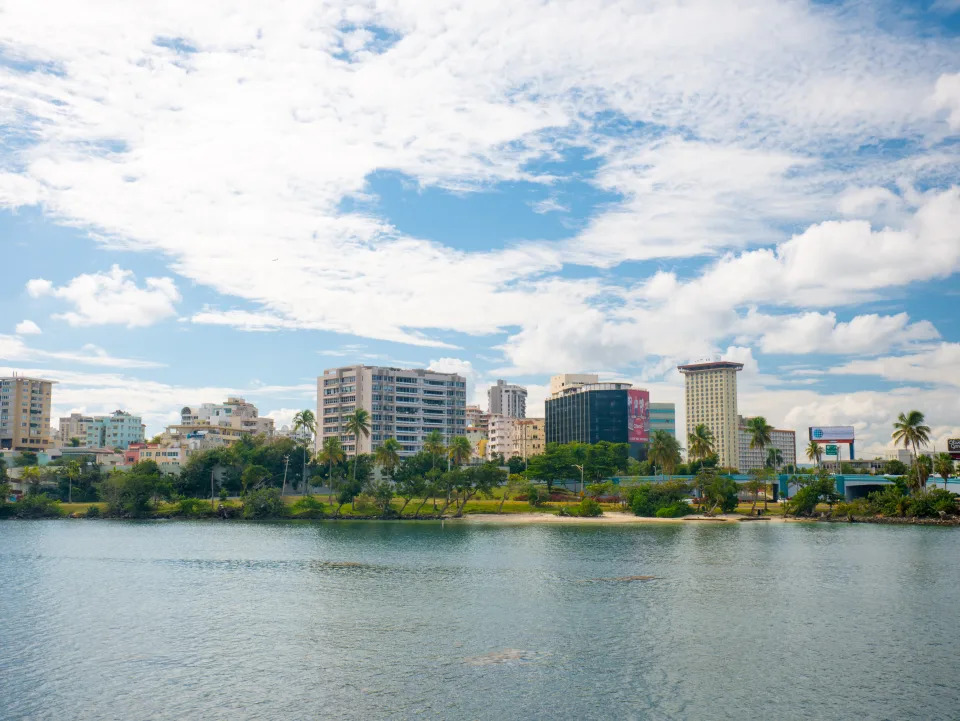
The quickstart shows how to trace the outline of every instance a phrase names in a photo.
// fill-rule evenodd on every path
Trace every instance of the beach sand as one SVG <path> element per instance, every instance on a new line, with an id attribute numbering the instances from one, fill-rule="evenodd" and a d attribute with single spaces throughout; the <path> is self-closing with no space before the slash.
<path id="1" fill-rule="evenodd" d="M 785 521 L 780 517 L 762 517 L 763 520 L 751 519 L 742 515 L 730 514 L 712 517 L 698 516 L 688 516 L 680 518 L 661 518 L 639 517 L 629 513 L 606 511 L 602 517 L 587 518 L 559 516 L 552 513 L 483 514 L 469 514 L 460 519 L 448 519 L 466 523 L 541 524 L 608 524 L 665 523 L 733 523 L 742 521 L 764 523 L 777 523 Z"/>

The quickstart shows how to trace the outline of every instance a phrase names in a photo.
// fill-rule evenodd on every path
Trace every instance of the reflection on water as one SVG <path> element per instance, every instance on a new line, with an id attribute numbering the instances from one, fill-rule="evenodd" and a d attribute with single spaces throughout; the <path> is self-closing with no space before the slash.
<path id="1" fill-rule="evenodd" d="M 871 718 L 924 719 L 957 717 L 954 627 L 960 600 L 960 533 L 955 529 L 833 525 L 470 526 L 453 523 L 369 523 L 265 524 L 186 522 L 53 521 L 0 523 L 0 718 L 80 719 L 523 718 Z"/>

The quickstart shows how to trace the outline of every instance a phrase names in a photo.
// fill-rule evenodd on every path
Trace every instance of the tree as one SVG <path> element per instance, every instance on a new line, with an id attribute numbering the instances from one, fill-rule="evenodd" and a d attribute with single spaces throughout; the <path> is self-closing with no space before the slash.
<path id="1" fill-rule="evenodd" d="M 459 476 L 456 488 L 459 498 L 459 502 L 456 510 L 455 517 L 462 517 L 466 503 L 476 494 L 489 495 L 493 488 L 505 482 L 508 477 L 508 473 L 490 462 L 479 466 L 471 467 L 461 472 Z"/>
<path id="2" fill-rule="evenodd" d="M 510 457 L 507 463 L 509 474 L 520 474 L 526 469 L 527 463 L 523 458 L 517 455 L 515 455 Z"/>
<path id="3" fill-rule="evenodd" d="M 571 448 L 573 444 L 566 444 L 548 443 L 544 453 L 530 458 L 526 469 L 523 474 L 527 479 L 546 483 L 548 491 L 552 491 L 554 481 L 558 479 L 565 480 L 573 477 L 574 469 Z"/>
<path id="4" fill-rule="evenodd" d="M 302 430 L 306 430 L 309 435 L 309 439 L 312 443 L 316 433 L 316 418 L 314 413 L 307 408 L 296 413 L 293 418 L 293 430 L 295 434 Z M 303 451 L 303 470 L 302 481 L 305 495 L 307 488 L 307 444 L 304 442 Z"/>
<path id="5" fill-rule="evenodd" d="M 72 503 L 73 482 L 80 477 L 81 471 L 80 463 L 76 460 L 70 460 L 65 467 L 64 473 L 68 480 L 68 502 Z"/>
<path id="6" fill-rule="evenodd" d="M 42 478 L 42 474 L 38 466 L 27 466 L 22 468 L 20 475 L 20 479 L 23 483 L 28 485 L 27 493 L 33 495 L 39 494 L 39 489 Z"/>
<path id="7" fill-rule="evenodd" d="M 431 458 L 432 463 L 431 467 L 436 469 L 436 461 L 445 454 L 446 450 L 442 435 L 437 429 L 429 432 L 424 440 L 423 449 Z"/>
<path id="8" fill-rule="evenodd" d="M 72 437 L 69 439 L 69 443 L 70 447 L 80 447 L 81 443 L 80 439 L 76 437 Z"/>
<path id="9" fill-rule="evenodd" d="M 263 466 L 257 465 L 246 466 L 243 472 L 241 479 L 243 496 L 247 495 L 248 491 L 256 490 L 259 484 L 270 477 L 270 473 L 268 469 Z"/>
<path id="10" fill-rule="evenodd" d="M 124 515 L 136 518 L 148 515 L 152 510 L 152 505 L 162 480 L 162 473 L 155 462 L 148 460 L 134 464 L 127 472 L 114 468 L 101 484 L 101 496 L 108 504 L 108 513 L 114 515 Z"/>
<path id="11" fill-rule="evenodd" d="M 746 429 L 750 439 L 749 447 L 752 449 L 759 449 L 762 453 L 771 442 L 773 429 L 761 415 L 747 420 Z M 767 501 L 765 493 L 764 509 L 767 510 Z"/>
<path id="12" fill-rule="evenodd" d="M 333 437 L 325 438 L 320 451 L 317 456 L 318 463 L 329 465 L 328 484 L 331 490 L 335 487 L 334 470 L 334 466 L 343 463 L 345 459 L 345 453 L 339 438 Z"/>
<path id="13" fill-rule="evenodd" d="M 936 457 L 934 461 L 934 471 L 942 477 L 944 481 L 944 489 L 948 488 L 947 487 L 948 478 L 953 474 L 954 468 L 954 461 L 949 453 L 940 452 Z"/>
<path id="14" fill-rule="evenodd" d="M 823 454 L 823 450 L 819 444 L 814 440 L 810 440 L 806 448 L 806 456 L 808 460 L 815 462 L 819 469 L 821 459 Z"/>
<path id="15" fill-rule="evenodd" d="M 925 490 L 926 481 L 933 471 L 933 460 L 928 456 L 922 455 L 915 458 L 915 462 L 910 469 L 908 478 L 912 489 L 915 490 L 919 489 Z"/>
<path id="16" fill-rule="evenodd" d="M 698 460 L 705 459 L 713 453 L 715 441 L 713 432 L 704 424 L 698 424 L 694 429 L 693 433 L 688 434 L 688 453 L 691 460 Z"/>
<path id="17" fill-rule="evenodd" d="M 906 474 L 908 469 L 904 463 L 897 459 L 893 459 L 884 463 L 883 471 L 884 475 L 897 476 L 901 476 Z"/>
<path id="18" fill-rule="evenodd" d="M 395 473 L 395 491 L 404 501 L 398 513 L 401 517 L 406 506 L 416 497 L 424 498 L 427 490 L 427 483 L 425 475 L 430 469 L 430 460 L 426 453 L 421 453 L 402 459 Z"/>
<path id="19" fill-rule="evenodd" d="M 657 430 L 652 433 L 647 457 L 666 475 L 672 475 L 681 460 L 679 443 L 675 437 L 663 430 Z"/>
<path id="20" fill-rule="evenodd" d="M 498 506 L 497 513 L 502 513 L 503 506 L 509 495 L 518 493 L 524 486 L 527 482 L 524 476 L 520 474 L 509 474 Z"/>
<path id="21" fill-rule="evenodd" d="M 346 432 L 354 437 L 355 443 L 354 460 L 360 456 L 360 445 L 362 437 L 369 437 L 370 433 L 369 413 L 364 408 L 357 408 L 354 412 L 347 417 L 344 427 Z M 354 484 L 356 481 L 356 473 L 358 464 L 354 461 L 353 466 L 353 476 Z"/>
<path id="22" fill-rule="evenodd" d="M 459 467 L 468 462 L 472 454 L 472 445 L 467 437 L 463 436 L 458 436 L 453 438 L 448 449 L 448 454 L 451 462 L 454 467 Z"/>
<path id="23" fill-rule="evenodd" d="M 386 439 L 376 450 L 374 454 L 375 460 L 378 466 L 385 471 L 392 480 L 396 470 L 401 461 L 399 453 L 401 449 L 399 442 L 393 437 Z"/>
<path id="24" fill-rule="evenodd" d="M 917 410 L 912 410 L 907 413 L 900 412 L 897 420 L 893 425 L 894 430 L 891 437 L 896 445 L 901 444 L 908 449 L 912 447 L 915 460 L 919 457 L 919 448 L 928 443 L 931 430 L 929 426 L 925 425 L 925 418 L 923 413 Z M 920 477 L 919 484 L 921 488 L 925 488 L 926 477 Z"/>
<path id="25" fill-rule="evenodd" d="M 754 469 L 750 472 L 750 479 L 746 485 L 747 489 L 753 494 L 753 503 L 751 509 L 751 513 L 755 511 L 759 492 L 763 488 L 765 495 L 765 511 L 766 509 L 766 500 L 767 486 L 770 480 L 772 473 L 769 467 Z"/>
<path id="26" fill-rule="evenodd" d="M 711 514 L 718 509 L 725 513 L 735 510 L 738 502 L 738 488 L 736 482 L 728 476 L 718 474 L 712 469 L 703 469 L 711 475 L 704 486 L 705 500 Z"/>

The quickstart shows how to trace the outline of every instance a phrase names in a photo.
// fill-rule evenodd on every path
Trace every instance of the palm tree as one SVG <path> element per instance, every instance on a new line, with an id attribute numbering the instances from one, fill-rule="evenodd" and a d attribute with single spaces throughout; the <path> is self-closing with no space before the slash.
<path id="1" fill-rule="evenodd" d="M 339 438 L 331 436 L 324 439 L 320 452 L 317 456 L 318 462 L 322 464 L 328 464 L 329 470 L 328 482 L 332 491 L 333 488 L 333 471 L 334 465 L 342 463 L 345 459 L 345 453 Z M 330 501 L 332 502 L 332 492 Z"/>
<path id="2" fill-rule="evenodd" d="M 814 440 L 810 440 L 806 449 L 806 455 L 807 459 L 815 462 L 819 468 L 821 459 L 823 454 L 823 451 L 820 445 Z"/>
<path id="3" fill-rule="evenodd" d="M 435 469 L 437 458 L 443 455 L 446 450 L 442 434 L 437 430 L 433 430 L 425 437 L 423 448 L 431 457 L 432 461 L 432 468 Z"/>
<path id="4" fill-rule="evenodd" d="M 944 487 L 946 490 L 948 479 L 953 473 L 954 469 L 954 462 L 952 457 L 949 453 L 941 452 L 936 457 L 934 460 L 934 471 L 944 479 Z"/>
<path id="5" fill-rule="evenodd" d="M 453 466 L 458 467 L 468 462 L 472 454 L 472 445 L 466 436 L 458 436 L 453 438 L 448 449 L 448 454 Z"/>
<path id="6" fill-rule="evenodd" d="M 356 475 L 360 454 L 360 443 L 362 437 L 369 437 L 370 433 L 369 413 L 364 408 L 357 408 L 354 412 L 347 417 L 344 426 L 345 431 L 350 435 L 354 436 L 355 444 L 353 468 L 353 481 L 356 482 Z"/>
<path id="7" fill-rule="evenodd" d="M 901 444 L 908 449 L 912 446 L 915 460 L 919 457 L 919 447 L 926 445 L 929 441 L 930 427 L 925 424 L 925 418 L 923 413 L 917 410 L 912 410 L 907 413 L 900 413 L 897 420 L 893 425 L 894 430 L 892 436 L 895 445 Z M 918 477 L 921 488 L 925 487 L 926 478 L 921 473 Z"/>
<path id="8" fill-rule="evenodd" d="M 679 443 L 675 437 L 666 431 L 658 430 L 652 433 L 648 451 L 648 458 L 652 463 L 661 468 L 665 475 L 671 475 L 679 464 L 681 460 Z"/>
<path id="9" fill-rule="evenodd" d="M 65 474 L 68 479 L 68 503 L 72 503 L 72 484 L 79 476 L 81 472 L 81 468 L 80 463 L 76 460 L 70 460 L 65 467 Z"/>
<path id="10" fill-rule="evenodd" d="M 21 469 L 20 481 L 31 485 L 31 491 L 35 491 L 39 489 L 41 478 L 41 472 L 38 466 L 26 466 Z"/>
<path id="11" fill-rule="evenodd" d="M 773 427 L 769 425 L 764 417 L 758 416 L 747 420 L 746 429 L 750 437 L 750 442 L 749 447 L 752 449 L 759 449 L 762 453 L 771 442 Z M 767 495 L 765 489 L 764 511 L 767 511 Z"/>
<path id="12" fill-rule="evenodd" d="M 308 431 L 311 443 L 316 433 L 316 418 L 313 412 L 307 408 L 296 413 L 293 418 L 293 430 L 295 435 L 302 429 Z M 306 442 L 303 451 L 303 468 L 302 479 L 305 495 L 307 490 L 307 477 Z"/>
<path id="13" fill-rule="evenodd" d="M 698 424 L 694 429 L 693 433 L 688 434 L 688 452 L 691 460 L 697 460 L 707 458 L 714 450 L 714 435 L 710 429 L 704 424 Z"/>
<path id="14" fill-rule="evenodd" d="M 378 465 L 387 472 L 391 479 L 395 470 L 400 463 L 400 458 L 399 454 L 401 447 L 397 440 L 391 437 L 386 439 L 375 451 L 375 460 Z"/>

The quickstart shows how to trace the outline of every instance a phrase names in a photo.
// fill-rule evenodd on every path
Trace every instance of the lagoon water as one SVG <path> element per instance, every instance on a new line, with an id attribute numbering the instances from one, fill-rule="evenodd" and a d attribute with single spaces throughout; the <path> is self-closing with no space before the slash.
<path id="1" fill-rule="evenodd" d="M 12 521 L 0 523 L 0 716 L 4 719 L 632 719 L 942 719 L 959 717 L 960 530 L 952 528 L 747 523 L 619 526 L 344 522 L 276 524 L 198 522 Z M 606 580 L 640 575 L 657 577 L 646 581 Z"/>

